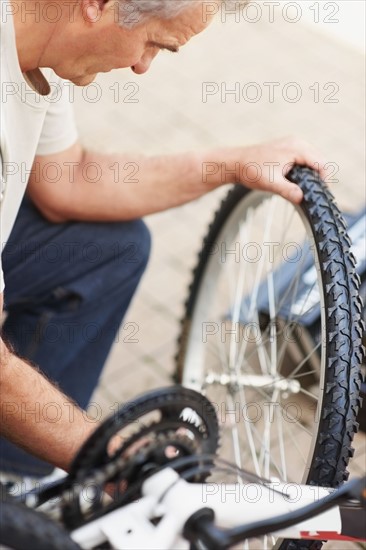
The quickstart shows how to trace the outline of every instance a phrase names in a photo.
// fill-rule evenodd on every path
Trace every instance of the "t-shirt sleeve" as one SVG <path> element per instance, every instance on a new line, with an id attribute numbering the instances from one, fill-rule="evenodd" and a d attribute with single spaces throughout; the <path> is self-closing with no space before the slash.
<path id="1" fill-rule="evenodd" d="M 46 155 L 58 153 L 70 147 L 77 141 L 78 135 L 74 118 L 73 106 L 70 100 L 70 84 L 56 77 L 51 83 L 52 87 L 52 92 L 49 99 L 50 105 L 47 111 L 36 153 L 36 155 Z"/>

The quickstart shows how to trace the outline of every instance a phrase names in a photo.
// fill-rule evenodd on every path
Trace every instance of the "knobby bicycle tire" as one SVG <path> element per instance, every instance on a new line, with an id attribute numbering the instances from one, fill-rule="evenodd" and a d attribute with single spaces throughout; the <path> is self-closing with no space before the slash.
<path id="1" fill-rule="evenodd" d="M 4 546 L 13 550 L 80 550 L 79 545 L 74 542 L 66 531 L 59 525 L 41 513 L 31 509 L 21 504 L 6 500 L 1 504 L 0 515 L 0 546 Z"/>
<path id="2" fill-rule="evenodd" d="M 347 465 L 353 455 L 352 440 L 358 428 L 356 418 L 361 402 L 359 395 L 361 380 L 360 366 L 363 358 L 362 336 L 363 328 L 361 317 L 362 304 L 359 294 L 359 279 L 355 271 L 355 260 L 350 250 L 350 242 L 343 217 L 335 202 L 332 194 L 316 173 L 305 167 L 295 166 L 287 177 L 302 188 L 304 196 L 300 208 L 310 227 L 314 240 L 319 261 L 325 310 L 326 330 L 324 389 L 322 407 L 319 416 L 318 430 L 310 467 L 306 483 L 321 486 L 337 487 L 348 478 Z M 191 326 L 196 304 L 212 249 L 212 244 L 216 242 L 222 229 L 241 200 L 253 192 L 241 185 L 235 185 L 222 202 L 204 240 L 190 286 L 180 333 L 176 358 L 176 381 L 182 383 L 184 375 L 185 357 L 191 333 Z M 316 541 L 297 541 L 284 540 L 280 546 L 281 550 L 319 549 L 323 544 Z"/>

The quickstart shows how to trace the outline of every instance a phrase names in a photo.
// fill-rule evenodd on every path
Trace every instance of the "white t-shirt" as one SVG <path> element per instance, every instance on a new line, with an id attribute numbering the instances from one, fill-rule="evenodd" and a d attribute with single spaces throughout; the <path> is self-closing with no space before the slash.
<path id="1" fill-rule="evenodd" d="M 27 184 L 35 155 L 47 155 L 60 152 L 68 148 L 76 142 L 77 134 L 71 105 L 62 80 L 50 69 L 37 70 L 23 75 L 18 62 L 13 21 L 8 0 L 1 0 L 0 9 L 0 155 L 0 217 L 1 253 L 4 248 L 13 227 Z M 5 289 L 0 255 L 0 293 Z M 35 90 L 32 84 L 43 91 L 47 95 L 42 95 Z"/>

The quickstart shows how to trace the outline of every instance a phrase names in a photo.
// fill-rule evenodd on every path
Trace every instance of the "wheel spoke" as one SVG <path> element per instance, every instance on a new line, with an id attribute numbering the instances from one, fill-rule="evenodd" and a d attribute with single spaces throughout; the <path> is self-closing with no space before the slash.
<path id="1" fill-rule="evenodd" d="M 270 362 L 267 351 L 263 342 L 261 329 L 258 314 L 258 310 L 255 313 L 255 318 L 254 322 L 255 322 L 258 328 L 258 333 L 259 341 L 254 350 L 257 352 L 262 374 L 266 375 L 268 372 L 268 365 Z"/>
<path id="2" fill-rule="evenodd" d="M 259 476 L 261 476 L 261 470 L 260 470 L 256 451 L 253 436 L 251 422 L 244 420 L 243 425 L 244 423 L 244 431 L 247 437 L 247 443 L 248 443 L 255 472 Z M 240 400 L 241 410 L 242 411 L 246 410 L 247 401 L 246 400 L 244 387 L 240 387 L 238 392 Z"/>
<path id="3" fill-rule="evenodd" d="M 318 400 L 318 397 L 305 389 L 306 388 L 301 387 L 300 390 L 300 392 L 307 396 L 316 401 Z"/>
<path id="4" fill-rule="evenodd" d="M 266 256 L 262 253 L 257 270 L 254 289 L 252 293 L 251 298 L 249 309 L 248 318 L 251 319 L 253 315 L 259 289 Z M 263 241 L 267 243 L 270 235 L 270 226 L 271 228 L 274 212 L 274 208 L 275 204 L 274 197 L 268 200 L 268 205 L 267 209 L 268 211 L 267 220 L 264 233 Z M 239 351 L 239 356 L 237 360 L 237 364 L 240 365 L 243 360 L 247 346 L 247 342 L 243 341 Z"/>
<path id="5" fill-rule="evenodd" d="M 267 277 L 267 284 L 269 300 L 270 322 L 270 347 L 271 351 L 270 372 L 272 376 L 276 376 L 277 370 L 277 341 L 276 318 L 276 314 L 275 301 L 273 279 L 273 273 L 274 272 L 270 271 Z"/>
<path id="6" fill-rule="evenodd" d="M 294 417 L 290 414 L 289 414 L 287 410 L 285 411 L 283 406 L 280 403 L 280 406 L 285 413 L 287 418 L 293 423 L 297 425 L 301 430 L 311 437 L 312 437 L 313 434 Z"/>
<path id="7" fill-rule="evenodd" d="M 239 274 L 237 279 L 235 295 L 233 307 L 232 322 L 234 326 L 234 330 L 239 321 L 239 319 L 242 303 L 245 278 L 244 275 L 245 263 L 242 259 L 240 253 L 239 260 Z M 236 359 L 237 351 L 237 340 L 235 332 L 231 332 L 230 344 L 229 361 L 229 365 L 230 369 L 235 370 Z M 241 223 L 239 232 L 240 236 L 240 242 L 246 242 L 246 233 L 243 228 L 245 224 Z M 250 226 L 250 217 L 248 222 Z"/>
<path id="8" fill-rule="evenodd" d="M 287 424 L 283 424 L 286 426 L 288 435 L 289 435 L 294 446 L 297 450 L 298 452 L 301 456 L 303 460 L 303 463 L 306 464 L 306 457 L 305 457 L 301 448 L 298 444 L 297 439 L 293 434 L 292 431 L 292 424 L 290 423 L 285 423 Z"/>
<path id="9" fill-rule="evenodd" d="M 234 457 L 235 463 L 238 468 L 242 469 L 241 454 L 240 443 L 238 429 L 236 423 L 232 421 L 232 416 L 230 416 L 232 442 L 233 446 Z M 228 394 L 227 397 L 227 402 L 230 409 L 228 410 L 233 410 L 234 404 L 232 396 Z M 243 481 L 239 474 L 237 477 L 239 483 L 243 483 Z"/>
<path id="10" fill-rule="evenodd" d="M 292 293 L 292 300 L 294 299 L 293 298 L 296 294 L 301 274 L 301 269 L 304 263 L 304 258 L 302 258 L 299 265 L 297 273 L 299 274 L 291 280 L 291 282 L 284 292 L 279 301 L 277 306 L 277 310 L 280 311 L 283 305 L 287 300 L 289 295 Z"/>
<path id="11" fill-rule="evenodd" d="M 281 476 L 281 480 L 287 481 L 287 471 L 286 458 L 284 441 L 283 426 L 283 418 L 279 411 L 279 410 L 276 406 L 277 426 L 278 440 L 280 448 L 280 457 L 282 469 Z"/>
<path id="12" fill-rule="evenodd" d="M 221 365 L 225 368 L 226 372 L 229 372 L 229 363 L 227 355 L 225 351 L 225 347 L 223 343 L 221 341 L 217 344 L 217 339 L 215 339 L 216 344 L 210 341 L 207 341 L 207 345 L 206 352 L 208 349 L 208 352 L 215 356 L 215 358 L 219 359 Z"/>
<path id="13" fill-rule="evenodd" d="M 314 369 L 309 371 L 308 371 L 304 373 L 298 374 L 297 373 L 294 377 L 292 374 L 291 379 L 298 379 L 302 377 L 312 375 L 316 375 L 318 374 L 318 370 Z"/>
<path id="14" fill-rule="evenodd" d="M 306 364 L 309 359 L 313 353 L 319 349 L 321 345 L 321 340 L 306 356 L 295 368 L 288 376 L 288 378 L 294 378 L 294 377 L 302 367 L 305 363 Z"/>

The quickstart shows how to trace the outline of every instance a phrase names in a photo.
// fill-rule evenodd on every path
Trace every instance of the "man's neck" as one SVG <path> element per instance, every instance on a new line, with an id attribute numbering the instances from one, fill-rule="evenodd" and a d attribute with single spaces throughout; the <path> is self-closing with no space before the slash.
<path id="1" fill-rule="evenodd" d="M 12 0 L 12 4 L 16 6 L 13 14 L 16 42 L 19 64 L 22 72 L 30 71 L 42 66 L 48 66 L 47 61 L 47 46 L 59 23 L 50 22 L 50 18 L 54 16 L 55 6 L 51 15 L 51 6 L 48 13 L 46 8 L 49 4 L 49 0 Z M 56 2 L 52 2 L 54 6 Z"/>

